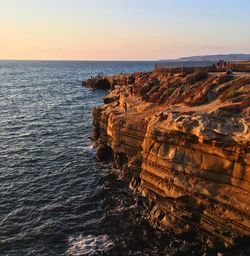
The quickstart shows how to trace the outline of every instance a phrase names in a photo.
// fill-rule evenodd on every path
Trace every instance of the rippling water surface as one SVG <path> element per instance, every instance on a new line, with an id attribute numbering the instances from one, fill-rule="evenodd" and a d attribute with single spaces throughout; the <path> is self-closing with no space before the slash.
<path id="1" fill-rule="evenodd" d="M 106 94 L 102 91 L 94 91 L 81 86 L 82 80 L 101 72 L 108 74 L 137 71 L 149 70 L 153 68 L 153 63 L 147 62 L 60 62 L 0 61 L 0 202 L 0 255 L 155 255 L 160 255 L 164 238 L 162 234 L 149 227 L 140 217 L 140 213 L 134 206 L 135 200 L 125 185 L 116 178 L 116 173 L 109 165 L 105 165 L 96 161 L 91 139 L 92 125 L 91 109 L 102 102 L 100 98 Z"/>

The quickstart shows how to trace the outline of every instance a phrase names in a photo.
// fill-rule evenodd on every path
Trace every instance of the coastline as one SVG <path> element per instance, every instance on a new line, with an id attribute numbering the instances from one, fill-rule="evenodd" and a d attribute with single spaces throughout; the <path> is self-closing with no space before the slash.
<path id="1" fill-rule="evenodd" d="M 141 72 L 137 73 L 94 78 L 83 83 L 82 85 L 97 89 L 110 89 L 109 93 L 104 99 L 104 105 L 93 110 L 93 137 L 96 142 L 98 160 L 113 160 L 115 165 L 121 170 L 121 176 L 128 182 L 130 188 L 146 198 L 148 209 L 148 217 L 152 223 L 163 230 L 181 236 L 198 240 L 210 247 L 222 250 L 239 246 L 245 247 L 250 235 L 249 183 L 250 179 L 248 172 L 249 168 L 248 156 L 249 148 L 249 100 L 249 90 L 246 86 L 250 84 L 250 78 L 244 75 L 230 76 L 200 72 L 189 74 L 175 74 L 169 75 L 152 72 Z M 126 102 L 127 110 L 123 109 Z"/>

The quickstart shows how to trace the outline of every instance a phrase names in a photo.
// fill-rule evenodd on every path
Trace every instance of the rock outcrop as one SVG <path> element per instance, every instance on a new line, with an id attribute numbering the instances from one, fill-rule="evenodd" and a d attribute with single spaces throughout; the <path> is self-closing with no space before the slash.
<path id="1" fill-rule="evenodd" d="M 148 217 L 152 222 L 163 230 L 187 237 L 191 234 L 199 240 L 204 241 L 211 246 L 222 245 L 228 247 L 249 241 L 250 235 L 250 122 L 250 76 L 243 75 L 231 76 L 203 73 L 163 75 L 152 72 L 103 78 L 110 84 L 110 92 L 104 100 L 106 104 L 93 110 L 94 139 L 97 143 L 97 154 L 100 159 L 105 160 L 113 159 L 116 166 L 121 169 L 121 175 L 130 182 L 130 187 L 145 197 L 149 202 Z"/>

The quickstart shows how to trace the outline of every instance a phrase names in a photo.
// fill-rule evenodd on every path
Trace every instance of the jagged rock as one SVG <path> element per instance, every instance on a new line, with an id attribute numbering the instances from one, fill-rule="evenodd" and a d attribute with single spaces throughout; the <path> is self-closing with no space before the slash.
<path id="1" fill-rule="evenodd" d="M 95 89 L 110 89 L 111 87 L 111 85 L 107 78 L 105 78 L 97 76 L 98 77 L 95 77 L 83 82 L 82 84 L 83 86 Z"/>

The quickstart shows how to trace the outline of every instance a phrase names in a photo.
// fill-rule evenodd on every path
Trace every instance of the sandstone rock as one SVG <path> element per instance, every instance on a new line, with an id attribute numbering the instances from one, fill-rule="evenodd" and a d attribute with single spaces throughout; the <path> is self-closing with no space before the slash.
<path id="1" fill-rule="evenodd" d="M 119 100 L 119 96 L 107 96 L 103 98 L 104 104 L 108 104 L 114 102 L 114 101 L 118 101 Z"/>
<path id="2" fill-rule="evenodd" d="M 250 239 L 250 120 L 249 115 L 250 99 L 250 79 L 246 77 L 221 77 L 218 81 L 218 76 L 205 73 L 199 73 L 177 76 L 168 76 L 152 73 L 136 73 L 132 75 L 122 75 L 107 78 L 110 84 L 115 84 L 115 88 L 109 94 L 105 106 L 94 109 L 93 114 L 94 137 L 98 145 L 97 154 L 99 159 L 111 159 L 114 152 L 114 159 L 116 166 L 122 169 L 124 177 L 130 181 L 130 187 L 139 192 L 151 202 L 148 211 L 148 219 L 161 229 L 181 235 L 192 233 L 198 239 L 211 247 L 233 246 Z M 118 96 L 121 103 L 127 101 L 128 111 L 124 113 L 121 105 L 114 105 L 112 98 L 118 100 Z M 228 91 L 234 87 L 240 94 L 227 98 Z M 132 85 L 135 93 L 131 95 L 126 90 L 128 83 Z M 182 250 L 187 251 L 188 247 Z"/>

